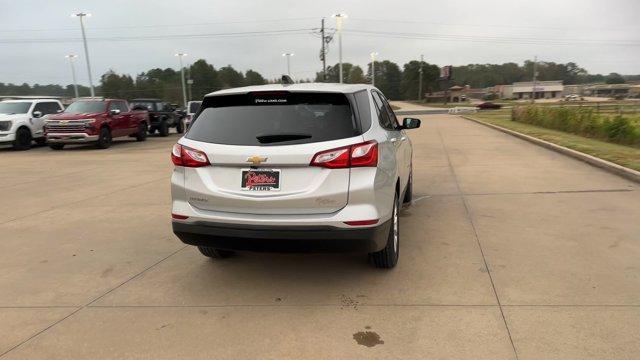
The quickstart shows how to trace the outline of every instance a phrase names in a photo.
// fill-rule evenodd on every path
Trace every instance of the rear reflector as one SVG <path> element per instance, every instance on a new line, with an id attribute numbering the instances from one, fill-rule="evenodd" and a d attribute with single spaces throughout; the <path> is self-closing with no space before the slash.
<path id="1" fill-rule="evenodd" d="M 324 151 L 315 154 L 310 163 L 310 166 L 315 166 L 333 169 L 339 168 L 360 167 L 373 167 L 377 166 L 378 158 L 378 143 L 374 140 L 366 142 L 338 148 Z"/>
<path id="2" fill-rule="evenodd" d="M 190 167 L 201 167 L 211 165 L 205 153 L 201 151 L 178 144 L 175 144 L 172 149 L 171 157 L 173 164 L 177 166 Z"/>
<path id="3" fill-rule="evenodd" d="M 344 223 L 351 226 L 358 226 L 373 225 L 378 223 L 379 221 L 379 219 L 373 219 L 371 220 L 365 220 L 349 221 L 345 221 Z"/>
<path id="4" fill-rule="evenodd" d="M 181 215 L 172 213 L 171 215 L 172 219 L 179 220 L 183 220 L 188 219 L 188 216 Z"/>

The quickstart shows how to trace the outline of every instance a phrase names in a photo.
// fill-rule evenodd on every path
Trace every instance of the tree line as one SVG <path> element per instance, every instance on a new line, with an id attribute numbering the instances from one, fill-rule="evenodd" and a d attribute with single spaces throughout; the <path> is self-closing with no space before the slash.
<path id="1" fill-rule="evenodd" d="M 453 80 L 444 82 L 439 79 L 439 69 L 438 65 L 417 61 L 411 61 L 401 66 L 389 60 L 376 61 L 374 68 L 371 63 L 365 65 L 366 71 L 358 65 L 343 62 L 343 82 L 348 83 L 369 83 L 375 77 L 375 84 L 390 99 L 416 99 L 419 95 L 420 68 L 422 67 L 422 92 L 426 93 L 438 91 L 453 85 L 468 85 L 474 88 L 483 88 L 503 84 L 532 80 L 534 63 L 528 60 L 521 65 L 512 62 L 501 64 L 472 64 L 453 67 Z M 177 103 L 182 102 L 181 71 L 170 68 L 155 68 L 138 74 L 134 77 L 110 70 L 101 76 L 96 91 L 97 96 L 128 99 L 139 98 L 160 98 Z M 217 69 L 205 60 L 199 59 L 185 69 L 186 77 L 194 82 L 187 86 L 189 99 L 200 99 L 206 94 L 220 89 L 278 82 L 280 79 L 267 79 L 256 71 L 250 69 L 244 72 L 239 71 L 228 65 Z M 638 79 L 639 75 L 624 77 L 616 72 L 608 75 L 590 74 L 575 63 L 537 62 L 537 80 L 562 80 L 566 85 L 600 82 L 615 84 Z M 0 95 L 27 95 L 74 96 L 73 85 L 53 85 L 5 84 L 0 82 Z M 299 82 L 339 82 L 339 64 L 327 67 L 326 72 L 318 72 L 314 79 L 300 79 Z M 79 96 L 89 96 L 89 87 L 78 85 Z M 375 67 L 375 75 L 371 73 Z"/>

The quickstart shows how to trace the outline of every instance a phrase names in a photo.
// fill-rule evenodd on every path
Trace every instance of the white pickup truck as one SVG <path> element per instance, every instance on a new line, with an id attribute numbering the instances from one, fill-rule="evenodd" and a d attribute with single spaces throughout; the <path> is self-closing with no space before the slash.
<path id="1" fill-rule="evenodd" d="M 28 150 L 31 146 L 33 140 L 40 144 L 44 144 L 46 140 L 43 129 L 44 119 L 46 115 L 59 113 L 64 109 L 60 101 L 52 99 L 34 99 L 32 100 L 6 100 L 0 102 L 0 145 L 12 145 L 14 150 Z"/>

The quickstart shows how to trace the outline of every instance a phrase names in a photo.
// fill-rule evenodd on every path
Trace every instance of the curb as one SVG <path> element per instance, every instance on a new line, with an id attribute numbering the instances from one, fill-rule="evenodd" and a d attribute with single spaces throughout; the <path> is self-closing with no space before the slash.
<path id="1" fill-rule="evenodd" d="M 540 146 L 554 151 L 579 160 L 629 180 L 640 183 L 640 172 L 581 152 L 574 150 L 546 141 L 508 129 L 465 116 L 460 116 L 460 117 L 516 137 Z"/>

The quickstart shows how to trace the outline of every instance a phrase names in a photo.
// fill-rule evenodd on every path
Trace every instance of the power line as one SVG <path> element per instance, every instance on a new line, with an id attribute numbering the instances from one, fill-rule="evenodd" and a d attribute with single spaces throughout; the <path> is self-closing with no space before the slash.
<path id="1" fill-rule="evenodd" d="M 257 20 L 244 20 L 215 22 L 195 23 L 181 24 L 156 24 L 134 25 L 112 26 L 92 26 L 91 30 L 108 30 L 125 29 L 148 28 L 173 28 L 199 26 L 221 25 L 234 24 L 257 23 L 270 23 L 274 22 L 278 23 L 287 22 L 307 20 L 316 20 L 316 17 L 303 17 L 299 18 L 287 18 L 279 19 Z M 48 31 L 46 32 L 55 31 L 77 31 L 77 29 L 72 27 L 66 27 L 62 28 L 19 29 L 0 29 L 0 32 L 33 32 Z"/>
<path id="2" fill-rule="evenodd" d="M 270 36 L 293 35 L 308 34 L 316 29 L 312 28 L 302 28 L 300 29 L 287 29 L 264 31 L 233 32 L 223 33 L 180 34 L 168 35 L 152 35 L 130 36 L 93 37 L 88 39 L 93 42 L 118 41 L 148 41 L 174 39 L 193 39 L 223 37 L 255 37 Z M 0 44 L 13 44 L 36 43 L 54 43 L 77 42 L 82 38 L 19 38 L 17 39 L 0 39 Z"/>

